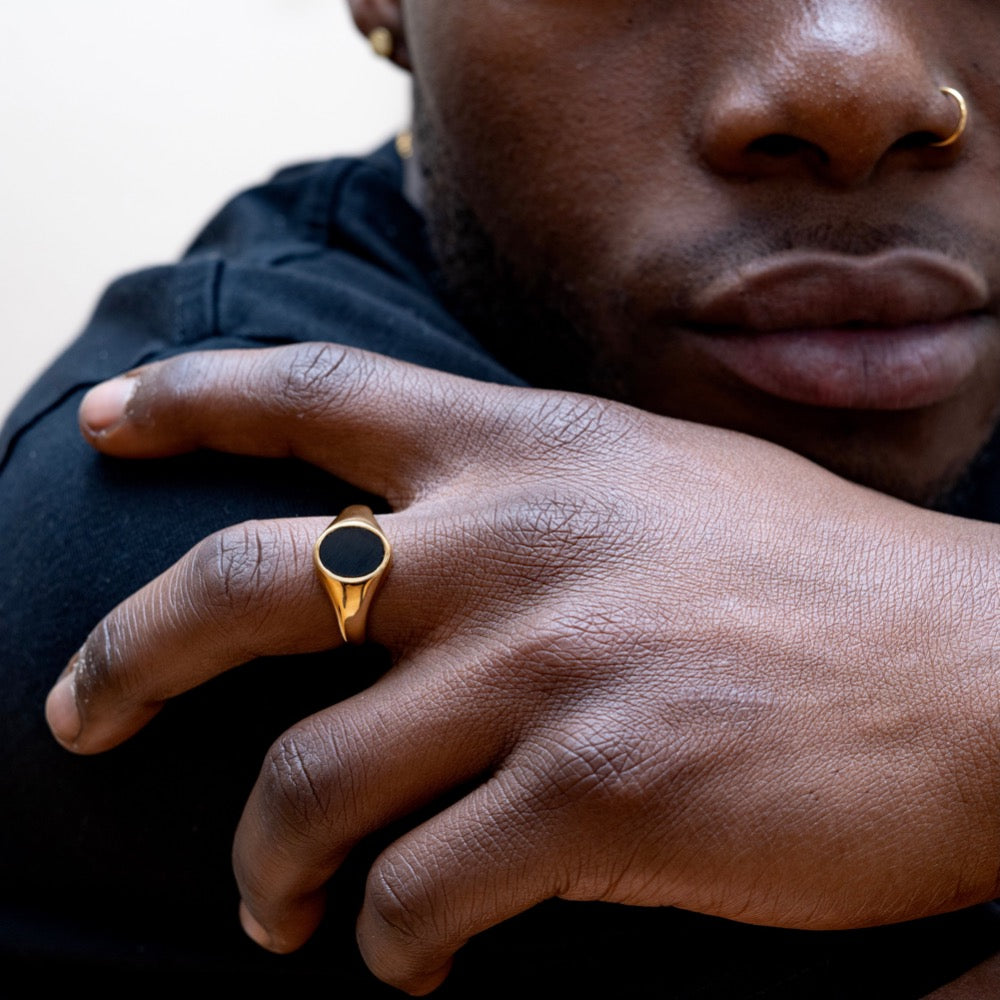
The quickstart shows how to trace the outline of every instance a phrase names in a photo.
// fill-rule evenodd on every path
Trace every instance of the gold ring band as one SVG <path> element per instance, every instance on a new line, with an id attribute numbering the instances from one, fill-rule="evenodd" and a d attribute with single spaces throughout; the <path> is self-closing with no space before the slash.
<path id="1" fill-rule="evenodd" d="M 314 566 L 333 606 L 342 638 L 346 643 L 359 644 L 366 641 L 366 627 L 369 608 L 391 562 L 391 546 L 368 506 L 354 505 L 344 509 L 316 540 L 313 549 Z"/>
<path id="2" fill-rule="evenodd" d="M 944 148 L 953 145 L 961 138 L 967 127 L 969 115 L 967 103 L 963 95 L 955 89 L 950 87 L 940 87 L 940 93 L 951 97 L 958 103 L 959 111 L 959 121 L 954 131 L 946 139 L 929 144 L 933 148 Z"/>

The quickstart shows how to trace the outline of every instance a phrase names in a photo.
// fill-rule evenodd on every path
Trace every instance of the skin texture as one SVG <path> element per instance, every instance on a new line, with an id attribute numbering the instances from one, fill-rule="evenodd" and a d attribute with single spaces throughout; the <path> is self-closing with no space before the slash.
<path id="1" fill-rule="evenodd" d="M 587 397 L 484 386 L 326 344 L 268 351 L 190 354 L 93 391 L 80 412 L 89 438 L 107 454 L 147 458 L 202 447 L 260 455 L 294 454 L 388 499 L 395 513 L 380 520 L 395 549 L 394 564 L 370 616 L 369 637 L 389 647 L 397 665 L 373 688 L 296 725 L 272 747 L 235 837 L 234 862 L 248 933 L 277 952 L 295 949 L 322 917 L 324 883 L 354 843 L 367 833 L 466 781 L 473 791 L 392 845 L 373 866 L 357 931 L 362 953 L 377 976 L 414 993 L 428 992 L 446 974 L 451 955 L 470 935 L 549 896 L 683 907 L 753 922 L 811 928 L 862 926 L 939 912 L 997 895 L 997 683 L 993 640 L 999 611 L 995 528 L 927 512 L 847 482 L 774 445 Z M 257 655 L 319 650 L 337 644 L 333 614 L 310 564 L 311 543 L 325 525 L 311 520 L 242 524 L 213 537 L 99 623 L 48 702 L 49 724 L 69 749 L 88 754 L 114 747 L 148 721 L 163 701 Z"/>
<path id="2" fill-rule="evenodd" d="M 601 391 L 649 410 L 729 427 L 781 443 L 851 477 L 921 502 L 936 495 L 978 451 L 995 420 L 1000 361 L 996 321 L 1000 220 L 996 186 L 1000 12 L 990 3 L 791 2 L 733 3 L 489 2 L 473 6 L 431 0 L 417 5 L 377 5 L 377 18 L 396 13 L 420 97 L 418 144 L 431 223 L 441 252 L 474 290 L 460 299 L 484 298 L 483 312 L 508 317 L 512 295 L 547 303 L 542 320 L 567 318 L 578 333 L 582 373 L 563 344 L 541 363 L 537 325 L 506 322 L 493 341 L 537 382 Z M 698 297 L 779 254 L 829 253 L 855 259 L 916 248 L 968 266 L 985 288 L 974 368 L 941 399 L 913 408 L 888 388 L 881 399 L 876 349 L 847 378 L 860 388 L 853 406 L 822 407 L 833 373 L 803 403 L 766 392 L 720 363 L 699 335 Z M 943 150 L 931 146 L 956 127 L 956 104 L 937 90 L 947 82 L 968 94 L 973 122 L 961 141 Z M 809 309 L 811 325 L 843 319 L 837 302 Z M 496 260 L 486 262 L 477 229 L 487 233 Z M 499 273 L 504 309 L 486 291 Z M 862 298 L 892 294 L 882 287 Z M 863 382 L 873 383 L 868 406 Z M 527 329 L 520 351 L 516 331 Z"/>
<path id="3" fill-rule="evenodd" d="M 374 974 L 412 993 L 428 993 L 445 977 L 453 952 L 474 933 L 552 895 L 687 908 L 753 922 L 812 928 L 860 926 L 927 915 L 998 895 L 997 528 L 924 511 L 885 494 L 928 502 L 953 485 L 996 423 L 1000 354 L 996 327 L 1000 8 L 978 2 L 696 2 L 354 0 L 359 28 L 391 27 L 398 60 L 416 73 L 420 184 L 457 309 L 546 392 L 487 387 L 325 345 L 179 358 L 94 390 L 80 413 L 87 439 L 107 454 L 144 458 L 204 447 L 255 455 L 296 455 L 388 499 L 395 564 L 370 616 L 369 636 L 392 650 L 395 668 L 369 691 L 293 726 L 271 749 L 236 835 L 233 859 L 248 933 L 277 952 L 299 947 L 321 919 L 324 882 L 359 838 L 465 782 L 472 791 L 391 846 L 371 869 L 358 942 Z M 52 731 L 72 751 L 95 754 L 128 739 L 167 699 L 256 656 L 329 648 L 337 643 L 334 620 L 310 564 L 311 542 L 326 524 L 310 520 L 239 525 L 211 539 L 100 622 L 48 701 Z M 503 290 L 506 317 L 524 313 L 531 352 L 490 329 L 490 288 Z M 958 114 L 942 85 L 959 87 L 971 106 L 969 131 L 944 150 Z M 790 371 L 784 337 L 829 349 Z M 469 307 L 467 288 L 479 288 L 487 309 Z"/>

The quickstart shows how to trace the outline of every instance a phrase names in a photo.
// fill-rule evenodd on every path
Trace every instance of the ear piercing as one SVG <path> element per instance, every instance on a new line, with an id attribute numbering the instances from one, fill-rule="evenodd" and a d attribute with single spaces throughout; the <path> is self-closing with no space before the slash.
<path id="1" fill-rule="evenodd" d="M 966 101 L 962 94 L 954 88 L 948 87 L 941 87 L 940 92 L 951 97 L 957 102 L 959 109 L 959 121 L 951 135 L 940 141 L 929 144 L 933 148 L 944 148 L 955 144 L 962 136 L 966 129 L 968 122 L 968 109 Z"/>
<path id="2" fill-rule="evenodd" d="M 414 142 L 411 130 L 405 129 L 397 134 L 395 141 L 395 148 L 398 156 L 403 160 L 408 160 L 412 158 L 414 153 Z"/>
<path id="3" fill-rule="evenodd" d="M 395 41 L 394 36 L 391 30 L 384 26 L 379 26 L 372 30 L 368 35 L 368 39 L 374 52 L 379 56 L 383 58 L 391 58 L 395 48 Z"/>
<path id="4" fill-rule="evenodd" d="M 395 51 L 395 37 L 392 31 L 383 25 L 372 30 L 367 37 L 374 53 L 383 58 L 392 58 Z M 413 137 L 409 129 L 399 132 L 395 140 L 396 151 L 401 159 L 406 160 L 412 158 L 414 150 Z"/>

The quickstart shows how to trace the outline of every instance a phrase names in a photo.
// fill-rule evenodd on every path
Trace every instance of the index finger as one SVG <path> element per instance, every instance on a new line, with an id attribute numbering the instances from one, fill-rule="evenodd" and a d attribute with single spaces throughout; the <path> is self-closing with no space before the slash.
<path id="1" fill-rule="evenodd" d="M 90 443 L 103 452 L 122 457 L 159 457 L 204 448 L 262 457 L 299 457 L 388 500 L 395 506 L 405 505 L 435 481 L 452 476 L 467 463 L 468 442 L 489 416 L 484 400 L 498 388 L 328 342 L 255 350 L 193 352 L 146 366 L 92 388 L 79 408 L 81 428 Z M 504 405 L 514 405 L 527 390 L 509 389 Z"/>

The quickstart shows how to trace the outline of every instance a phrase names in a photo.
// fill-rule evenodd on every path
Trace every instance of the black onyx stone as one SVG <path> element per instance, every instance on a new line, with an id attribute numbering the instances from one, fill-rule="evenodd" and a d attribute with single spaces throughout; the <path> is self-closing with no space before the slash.
<path id="1" fill-rule="evenodd" d="M 385 555 L 385 548 L 382 539 L 372 531 L 361 527 L 347 526 L 330 532 L 322 541 L 319 548 L 320 561 L 327 570 L 336 576 L 344 578 L 361 578 L 369 575 L 378 569 Z"/>

